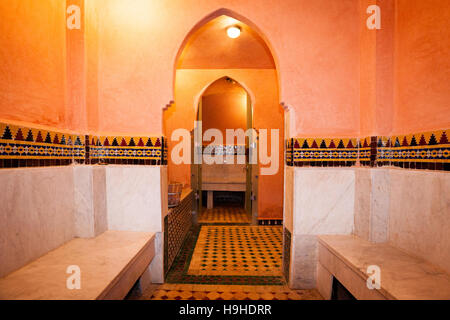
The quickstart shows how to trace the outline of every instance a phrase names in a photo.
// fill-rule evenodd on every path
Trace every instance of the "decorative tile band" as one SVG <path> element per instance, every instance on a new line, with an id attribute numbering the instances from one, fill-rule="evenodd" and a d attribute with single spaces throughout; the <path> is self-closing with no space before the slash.
<path id="1" fill-rule="evenodd" d="M 359 159 L 361 165 L 364 166 L 374 166 L 377 156 L 377 137 L 366 137 L 364 138 L 363 138 L 358 141 Z"/>
<path id="2" fill-rule="evenodd" d="M 310 138 L 293 138 L 288 140 L 286 146 L 286 159 L 287 165 L 294 166 L 344 166 L 355 165 L 357 161 L 363 166 L 376 166 L 391 165 L 405 168 L 439 170 L 449 171 L 450 161 L 450 146 L 447 135 L 446 130 L 434 131 L 388 137 L 382 136 L 378 137 L 374 136 L 357 139 L 332 139 Z"/>
<path id="3" fill-rule="evenodd" d="M 51 166 L 68 165 L 74 163 L 97 164 L 95 163 L 158 165 L 167 164 L 167 148 L 163 137 L 100 137 L 34 128 L 4 123 L 0 123 L 0 168 L 32 167 L 41 166 Z"/>
<path id="4" fill-rule="evenodd" d="M 84 136 L 66 132 L 51 131 L 44 129 L 39 129 L 22 126 L 0 123 L 0 168 L 62 165 L 66 165 L 76 161 L 84 161 L 85 157 L 85 153 Z"/>
<path id="5" fill-rule="evenodd" d="M 446 130 L 440 130 L 406 135 L 402 135 L 390 137 L 378 137 L 377 142 L 377 161 L 379 165 L 388 164 L 405 168 L 421 169 L 440 170 L 450 171 L 450 144 L 447 135 Z"/>
<path id="6" fill-rule="evenodd" d="M 114 136 L 103 136 L 99 137 L 90 135 L 88 138 L 89 144 L 89 153 L 90 163 L 130 164 L 165 164 L 167 161 L 167 154 L 163 154 L 168 151 L 164 144 L 164 137 L 136 137 Z"/>
<path id="7" fill-rule="evenodd" d="M 339 139 L 304 138 L 292 138 L 290 142 L 287 143 L 289 151 L 286 156 L 289 165 L 300 166 L 333 166 L 342 165 L 346 166 L 355 164 L 355 163 L 358 158 L 358 150 L 357 139 L 351 139 L 347 138 Z"/>

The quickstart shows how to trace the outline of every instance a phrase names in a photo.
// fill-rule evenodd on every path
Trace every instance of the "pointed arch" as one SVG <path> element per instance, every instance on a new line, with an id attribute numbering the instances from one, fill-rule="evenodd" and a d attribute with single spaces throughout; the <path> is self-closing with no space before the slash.
<path id="1" fill-rule="evenodd" d="M 179 47 L 173 62 L 173 80 L 172 84 L 173 96 L 175 96 L 175 90 L 176 72 L 178 63 L 182 53 L 184 49 L 191 39 L 196 32 L 203 26 L 214 19 L 221 16 L 227 16 L 231 18 L 235 19 L 247 25 L 255 32 L 260 36 L 269 50 L 275 64 L 277 78 L 278 92 L 278 96 L 281 97 L 281 83 L 279 69 L 280 71 L 278 57 L 271 43 L 264 33 L 260 30 L 258 26 L 249 19 L 232 10 L 225 8 L 220 8 L 204 17 L 194 25 L 186 35 L 184 39 Z"/>
<path id="2" fill-rule="evenodd" d="M 205 84 L 197 94 L 194 99 L 195 115 L 196 113 L 197 115 L 199 102 L 206 90 L 212 85 L 216 82 L 222 79 L 227 78 L 228 78 L 234 81 L 240 86 L 244 89 L 249 96 L 251 103 L 253 109 L 253 104 L 255 100 L 255 96 L 253 92 L 251 90 L 243 81 L 237 80 L 233 77 L 226 75 L 213 79 L 206 84 Z"/>

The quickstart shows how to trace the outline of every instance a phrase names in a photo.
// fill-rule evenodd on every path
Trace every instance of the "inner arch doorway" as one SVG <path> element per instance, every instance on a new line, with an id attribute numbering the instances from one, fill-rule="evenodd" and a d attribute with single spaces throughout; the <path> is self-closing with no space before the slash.
<path id="1" fill-rule="evenodd" d="M 229 16 L 222 15 L 213 18 L 196 27 L 189 35 L 179 53 L 176 63 L 174 90 L 175 102 L 164 112 L 164 128 L 168 141 L 169 155 L 176 142 L 172 142 L 170 138 L 173 131 L 179 128 L 184 128 L 190 131 L 194 131 L 194 123 L 198 118 L 199 105 L 203 100 L 202 96 L 215 81 L 228 78 L 240 85 L 247 93 L 247 104 L 251 104 L 251 116 L 248 122 L 257 132 L 261 129 L 276 129 L 279 133 L 278 149 L 279 165 L 277 174 L 268 176 L 259 176 L 261 165 L 251 168 L 252 175 L 250 179 L 253 193 L 246 193 L 246 198 L 251 198 L 252 222 L 262 224 L 281 224 L 283 215 L 283 160 L 284 111 L 279 102 L 278 78 L 275 61 L 268 46 L 259 33 L 244 23 Z M 169 181 L 177 181 L 195 188 L 196 183 L 195 166 L 183 164 L 175 165 L 171 162 L 169 157 L 168 166 Z M 232 39 L 227 36 L 227 29 L 230 25 L 240 27 L 241 32 L 239 37 Z M 207 208 L 207 202 L 199 191 L 198 196 L 198 212 L 202 209 L 200 201 L 204 201 Z"/>
<path id="2" fill-rule="evenodd" d="M 241 220 L 256 223 L 257 216 L 257 181 L 252 181 L 257 171 L 257 163 L 252 164 L 250 160 L 256 149 L 256 134 L 252 131 L 253 123 L 251 98 L 247 91 L 236 81 L 229 77 L 224 77 L 215 81 L 206 88 L 199 100 L 197 114 L 197 125 L 195 129 L 198 133 L 194 135 L 196 148 L 193 152 L 201 153 L 203 157 L 202 164 L 191 165 L 192 186 L 200 197 L 198 211 L 201 216 L 203 205 L 210 211 L 216 205 L 228 205 L 228 210 L 240 215 Z"/>

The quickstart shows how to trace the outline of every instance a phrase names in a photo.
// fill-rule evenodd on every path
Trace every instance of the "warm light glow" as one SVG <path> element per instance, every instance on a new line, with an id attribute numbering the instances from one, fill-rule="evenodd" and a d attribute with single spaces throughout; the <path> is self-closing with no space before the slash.
<path id="1" fill-rule="evenodd" d="M 234 39 L 235 38 L 239 37 L 241 31 L 239 27 L 232 26 L 227 29 L 227 34 L 229 37 Z"/>

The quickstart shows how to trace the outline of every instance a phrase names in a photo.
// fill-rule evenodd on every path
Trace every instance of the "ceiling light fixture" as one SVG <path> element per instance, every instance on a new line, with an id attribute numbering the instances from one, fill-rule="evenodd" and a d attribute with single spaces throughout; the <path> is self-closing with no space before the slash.
<path id="1" fill-rule="evenodd" d="M 241 32 L 240 28 L 236 26 L 232 26 L 232 27 L 227 28 L 227 33 L 228 37 L 229 37 L 233 39 L 239 37 L 239 36 Z"/>

